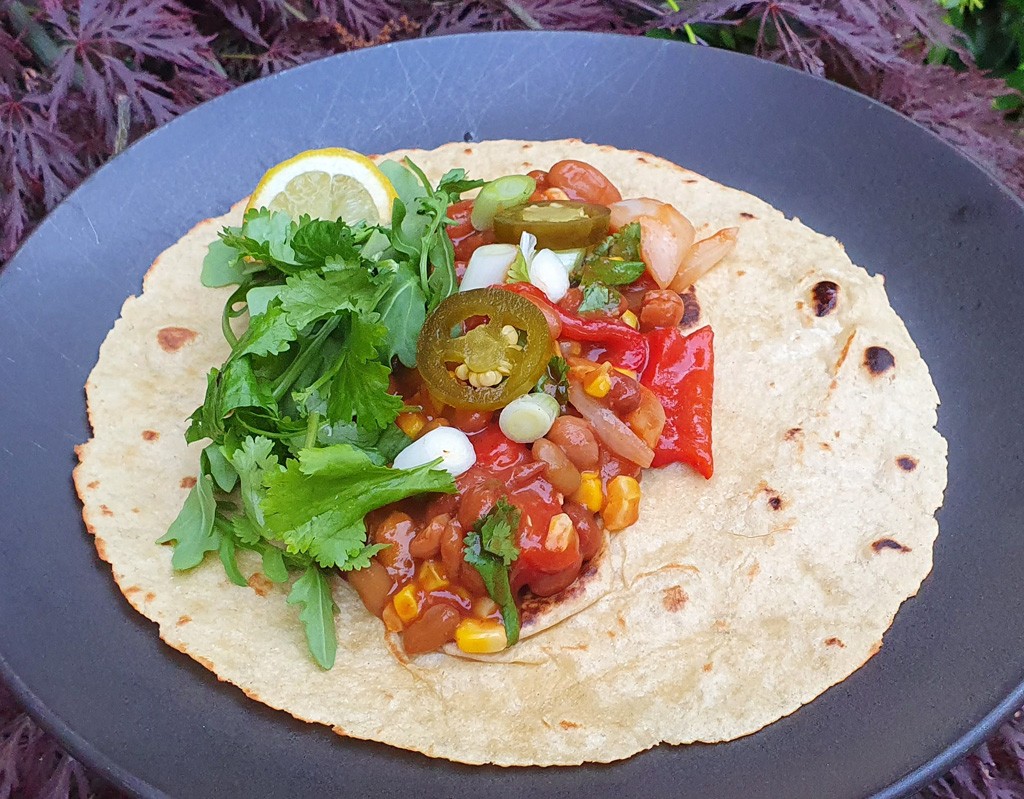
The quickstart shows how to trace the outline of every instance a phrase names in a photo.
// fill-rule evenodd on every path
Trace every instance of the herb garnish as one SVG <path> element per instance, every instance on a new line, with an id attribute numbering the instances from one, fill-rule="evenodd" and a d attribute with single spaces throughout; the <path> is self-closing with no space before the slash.
<path id="1" fill-rule="evenodd" d="M 427 313 L 456 290 L 453 247 L 446 233 L 448 206 L 482 182 L 467 180 L 463 170 L 448 171 L 435 190 L 415 163 L 381 165 L 396 188 L 391 228 L 300 217 L 263 209 L 248 211 L 239 227 L 224 228 L 204 259 L 201 282 L 208 287 L 236 286 L 224 307 L 222 327 L 232 352 L 221 366 L 209 371 L 205 401 L 191 416 L 186 441 L 212 440 L 200 456 L 200 473 L 179 514 L 159 543 L 174 543 L 173 568 L 184 571 L 200 564 L 208 553 L 217 552 L 231 582 L 247 584 L 237 560 L 238 549 L 258 553 L 266 578 L 281 584 L 298 573 L 287 601 L 298 606 L 312 656 L 323 669 L 332 667 L 336 650 L 333 601 L 327 569 L 364 569 L 382 545 L 368 545 L 364 515 L 375 509 L 415 494 L 456 491 L 453 478 L 434 463 L 403 471 L 387 467 L 411 440 L 394 424 L 405 403 L 388 389 L 393 356 L 414 367 L 418 335 Z M 502 530 L 487 528 L 488 546 L 501 547 Z M 236 321 L 248 311 L 248 325 L 239 332 Z"/>
<path id="2" fill-rule="evenodd" d="M 519 556 L 519 550 L 515 544 L 515 536 L 518 530 L 520 518 L 520 510 L 501 497 L 490 512 L 477 521 L 472 532 L 464 538 L 464 559 L 479 572 L 490 596 L 500 607 L 506 635 L 507 647 L 515 644 L 519 640 L 520 620 L 509 578 L 509 567 Z"/>

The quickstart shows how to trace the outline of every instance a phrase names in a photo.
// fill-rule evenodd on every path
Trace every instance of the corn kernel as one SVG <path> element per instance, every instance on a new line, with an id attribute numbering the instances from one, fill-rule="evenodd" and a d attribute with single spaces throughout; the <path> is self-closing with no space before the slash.
<path id="1" fill-rule="evenodd" d="M 602 515 L 607 529 L 611 531 L 622 530 L 636 522 L 639 516 L 639 508 L 641 493 L 638 481 L 630 476 L 620 475 L 612 479 L 608 485 L 607 500 Z"/>
<path id="2" fill-rule="evenodd" d="M 544 548 L 552 552 L 562 552 L 566 550 L 577 535 L 571 519 L 566 513 L 561 513 L 551 517 L 548 530 L 544 540 Z"/>
<path id="3" fill-rule="evenodd" d="M 639 320 L 635 313 L 630 310 L 626 310 L 620 317 L 622 321 L 635 329 L 639 329 Z"/>
<path id="4" fill-rule="evenodd" d="M 596 398 L 603 398 L 609 393 L 611 386 L 611 381 L 609 375 L 610 366 L 607 364 L 602 364 L 599 368 L 593 369 L 583 377 L 583 385 L 584 389 L 587 394 Z"/>
<path id="5" fill-rule="evenodd" d="M 499 609 L 499 607 L 490 596 L 486 596 L 475 598 L 472 603 L 472 611 L 475 616 L 479 618 L 486 618 L 494 615 Z"/>
<path id="6" fill-rule="evenodd" d="M 420 607 L 421 595 L 414 584 L 409 584 L 398 591 L 393 598 L 393 603 L 395 611 L 401 621 L 407 624 L 416 619 L 419 615 Z"/>
<path id="7" fill-rule="evenodd" d="M 456 629 L 455 640 L 458 647 L 465 652 L 475 654 L 486 654 L 498 652 L 506 648 L 507 640 L 503 624 L 495 620 L 487 619 L 466 618 L 461 621 Z"/>
<path id="8" fill-rule="evenodd" d="M 398 427 L 407 435 L 412 439 L 416 439 L 422 432 L 427 422 L 427 418 L 423 413 L 415 412 L 407 412 L 399 414 L 395 421 Z"/>
<path id="9" fill-rule="evenodd" d="M 600 512 L 604 503 L 604 497 L 600 475 L 595 471 L 582 471 L 581 476 L 581 482 L 580 486 L 571 498 L 584 506 L 594 513 Z"/>
<path id="10" fill-rule="evenodd" d="M 638 380 L 638 374 L 636 371 L 624 368 L 616 367 L 612 367 L 615 371 L 634 380 Z"/>
<path id="11" fill-rule="evenodd" d="M 417 580 L 424 591 L 428 592 L 438 590 L 447 587 L 450 583 L 443 563 L 436 560 L 430 559 L 424 561 L 420 567 L 417 576 Z"/>

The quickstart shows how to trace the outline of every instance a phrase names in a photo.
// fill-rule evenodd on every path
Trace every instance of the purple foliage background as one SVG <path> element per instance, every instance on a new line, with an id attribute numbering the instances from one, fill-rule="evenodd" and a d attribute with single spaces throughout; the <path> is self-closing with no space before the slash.
<path id="1" fill-rule="evenodd" d="M 0 0 L 0 266 L 47 210 L 51 209 L 85 176 L 144 132 L 246 81 L 322 57 L 373 44 L 427 35 L 501 29 L 570 29 L 684 36 L 701 44 L 698 31 L 754 31 L 752 50 L 756 55 L 841 82 L 878 99 L 932 129 L 1024 197 L 1024 126 L 992 105 L 1011 90 L 976 66 L 956 29 L 944 22 L 944 11 L 935 0 L 713 0 L 662 3 L 633 0 L 277 0 Z M 19 709 L 10 692 L 0 683 L 0 799 L 117 799 L 120 795 L 90 775 Z M 1024 796 L 1024 720 L 1019 712 L 987 743 L 919 795 L 920 799 L 1017 799 Z M 963 69 L 927 63 L 935 46 L 957 55 Z"/>

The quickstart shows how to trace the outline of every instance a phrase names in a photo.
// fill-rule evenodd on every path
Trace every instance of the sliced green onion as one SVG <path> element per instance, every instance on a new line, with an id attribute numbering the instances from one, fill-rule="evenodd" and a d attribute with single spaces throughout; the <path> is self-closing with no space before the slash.
<path id="1" fill-rule="evenodd" d="M 567 271 L 571 272 L 580 266 L 586 253 L 586 249 L 573 249 L 567 250 L 552 251 L 560 259 L 565 266 Z"/>
<path id="2" fill-rule="evenodd" d="M 478 230 L 488 230 L 492 228 L 495 215 L 500 211 L 526 202 L 536 189 L 535 179 L 525 175 L 508 175 L 485 184 L 474 201 L 471 218 L 472 226 Z"/>
<path id="3" fill-rule="evenodd" d="M 555 398 L 545 393 L 532 393 L 520 397 L 514 400 L 502 410 L 499 416 L 499 428 L 510 439 L 519 443 L 531 443 L 544 436 L 549 431 L 560 412 L 560 406 Z"/>

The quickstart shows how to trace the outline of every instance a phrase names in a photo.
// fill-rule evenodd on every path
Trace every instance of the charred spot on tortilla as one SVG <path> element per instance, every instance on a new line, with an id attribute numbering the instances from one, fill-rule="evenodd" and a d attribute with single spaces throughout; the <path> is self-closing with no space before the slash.
<path id="1" fill-rule="evenodd" d="M 812 294 L 814 302 L 815 314 L 818 317 L 823 317 L 829 314 L 835 309 L 838 302 L 839 292 L 839 286 L 835 283 L 831 281 L 820 281 L 812 288 Z"/>
<path id="2" fill-rule="evenodd" d="M 888 349 L 878 346 L 872 346 L 865 349 L 865 355 L 864 364 L 872 375 L 880 375 L 891 369 L 895 366 L 895 360 L 893 355 Z"/>
<path id="3" fill-rule="evenodd" d="M 113 511 L 105 504 L 100 504 L 100 510 L 103 516 L 111 517 L 115 515 Z"/>
<path id="4" fill-rule="evenodd" d="M 901 470 L 908 472 L 914 471 L 918 465 L 918 461 L 913 457 L 906 455 L 901 455 L 896 460 L 897 464 Z"/>
<path id="5" fill-rule="evenodd" d="M 548 597 L 542 597 L 531 594 L 526 595 L 520 606 L 521 626 L 524 631 L 540 622 L 550 609 L 560 604 L 567 603 L 582 596 L 586 593 L 588 586 L 598 574 L 598 563 L 604 556 L 603 552 L 594 557 L 583 570 L 575 581 L 558 593 Z"/>
<path id="6" fill-rule="evenodd" d="M 804 433 L 800 427 L 795 427 L 788 429 L 784 435 L 784 440 L 794 440 L 798 435 L 802 435 Z"/>
<path id="7" fill-rule="evenodd" d="M 184 626 L 192 621 L 191 617 L 187 615 L 180 615 L 176 622 L 176 626 Z"/>
<path id="8" fill-rule="evenodd" d="M 662 603 L 667 612 L 673 613 L 677 612 L 683 608 L 688 600 L 688 596 L 681 586 L 676 585 L 666 589 L 663 596 Z"/>
<path id="9" fill-rule="evenodd" d="M 901 553 L 907 553 L 912 551 L 910 548 L 891 538 L 883 538 L 872 542 L 871 547 L 875 553 L 880 553 L 886 550 L 894 550 Z"/>
<path id="10" fill-rule="evenodd" d="M 698 324 L 701 314 L 701 308 L 695 292 L 694 288 L 690 287 L 684 294 L 680 295 L 684 305 L 684 311 L 683 316 L 680 322 L 680 326 L 685 328 L 694 326 Z"/>
<path id="11" fill-rule="evenodd" d="M 710 673 L 713 669 L 713 663 L 709 662 L 703 664 L 702 669 L 705 673 Z"/>
<path id="12" fill-rule="evenodd" d="M 171 326 L 162 328 L 157 333 L 157 341 L 159 345 L 165 352 L 170 353 L 176 352 L 196 339 L 198 333 L 188 328 Z"/>
<path id="13" fill-rule="evenodd" d="M 248 585 L 252 588 L 257 595 L 264 597 L 268 595 L 272 588 L 272 583 L 262 574 L 256 571 L 247 581 Z"/>
<path id="14" fill-rule="evenodd" d="M 141 435 L 144 441 L 150 442 L 158 440 L 160 436 L 159 432 L 152 430 L 143 430 Z"/>
<path id="15" fill-rule="evenodd" d="M 182 478 L 179 484 L 181 489 L 190 489 L 196 486 L 197 482 L 197 478 L 193 476 L 190 476 Z"/>
<path id="16" fill-rule="evenodd" d="M 100 481 L 98 480 L 94 480 L 87 484 L 87 488 L 92 489 L 94 490 L 100 486 Z"/>
<path id="17" fill-rule="evenodd" d="M 566 720 L 559 721 L 559 726 L 563 729 L 577 729 L 582 725 Z"/>
<path id="18" fill-rule="evenodd" d="M 783 504 L 783 500 L 776 494 L 772 494 L 767 500 L 769 505 L 772 509 L 777 511 L 781 509 Z"/>
<path id="19" fill-rule="evenodd" d="M 832 636 L 824 640 L 824 645 L 834 647 L 845 648 L 845 643 L 840 639 L 836 637 Z"/>
<path id="20" fill-rule="evenodd" d="M 758 218 L 754 214 L 747 212 L 740 212 L 740 217 L 748 220 L 752 220 Z"/>

